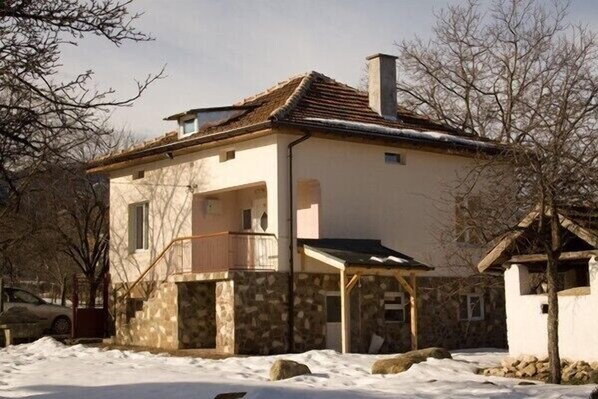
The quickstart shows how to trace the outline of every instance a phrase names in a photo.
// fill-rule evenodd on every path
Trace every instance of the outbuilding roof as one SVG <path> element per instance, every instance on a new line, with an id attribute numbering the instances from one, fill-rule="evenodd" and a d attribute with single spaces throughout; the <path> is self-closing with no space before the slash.
<path id="1" fill-rule="evenodd" d="M 578 238 L 590 250 L 579 251 L 561 255 L 561 259 L 565 260 L 569 259 L 588 258 L 598 254 L 598 209 L 588 206 L 563 206 L 558 209 L 558 218 L 562 228 Z M 522 219 L 516 228 L 497 239 L 477 265 L 479 271 L 483 272 L 489 269 L 499 268 L 514 255 L 529 252 L 527 240 L 523 240 L 526 233 L 536 226 L 542 213 L 539 208 L 533 210 Z M 545 209 L 545 215 L 550 215 L 549 209 Z"/>
<path id="2" fill-rule="evenodd" d="M 470 151 L 497 151 L 497 143 L 470 135 L 417 114 L 398 106 L 396 119 L 391 120 L 383 117 L 370 108 L 368 93 L 336 81 L 320 73 L 312 72 L 291 78 L 278 84 L 263 92 L 232 105 L 209 109 L 244 109 L 241 114 L 216 125 L 210 125 L 200 129 L 197 133 L 180 138 L 176 132 L 170 132 L 163 136 L 96 160 L 89 164 L 91 168 L 170 151 L 232 136 L 245 134 L 252 127 L 264 128 L 270 126 L 282 125 L 326 131 L 332 134 L 362 138 L 380 138 L 402 142 L 415 143 L 431 147 Z M 165 119 L 174 119 L 198 110 L 197 108 L 169 116 Z"/>

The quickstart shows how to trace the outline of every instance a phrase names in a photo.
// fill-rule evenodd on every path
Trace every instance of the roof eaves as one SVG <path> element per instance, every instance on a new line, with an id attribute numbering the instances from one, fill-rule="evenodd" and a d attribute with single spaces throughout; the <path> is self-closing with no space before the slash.
<path id="1" fill-rule="evenodd" d="M 143 158 L 162 153 L 166 153 L 170 151 L 175 151 L 186 148 L 211 142 L 218 141 L 237 136 L 266 129 L 271 127 L 271 123 L 267 121 L 229 130 L 196 137 L 186 140 L 179 140 L 170 143 L 133 152 L 119 153 L 112 157 L 104 158 L 89 162 L 87 168 L 88 172 L 93 172 L 95 169 L 126 161 Z"/>
<path id="2" fill-rule="evenodd" d="M 406 143 L 422 145 L 426 145 L 438 148 L 449 148 L 462 151 L 487 153 L 494 155 L 498 154 L 502 151 L 500 145 L 484 147 L 480 146 L 457 143 L 452 143 L 439 141 L 414 138 L 373 132 L 366 129 L 359 129 L 343 127 L 338 127 L 331 125 L 299 121 L 292 121 L 277 120 L 273 121 L 276 125 L 305 129 L 315 129 L 336 134 L 347 134 L 358 133 L 363 136 L 378 139 L 383 139 L 400 143 Z"/>

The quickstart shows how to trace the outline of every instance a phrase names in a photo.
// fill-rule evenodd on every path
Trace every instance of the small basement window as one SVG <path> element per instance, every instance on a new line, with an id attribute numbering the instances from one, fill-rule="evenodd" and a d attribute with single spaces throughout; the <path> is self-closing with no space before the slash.
<path id="1" fill-rule="evenodd" d="M 386 152 L 385 155 L 384 160 L 385 158 L 385 163 L 390 164 L 399 164 L 404 165 L 405 163 L 404 155 L 396 153 L 390 153 Z"/>
<path id="2" fill-rule="evenodd" d="M 133 180 L 143 179 L 145 176 L 144 170 L 139 170 L 141 171 L 136 171 L 133 175 Z"/>
<path id="3" fill-rule="evenodd" d="M 400 292 L 385 292 L 384 297 L 384 313 L 386 322 L 405 322 L 405 297 L 404 293 Z"/>
<path id="4" fill-rule="evenodd" d="M 236 158 L 236 151 L 234 150 L 227 150 L 220 153 L 220 162 L 224 162 L 228 161 L 233 160 Z"/>
<path id="5" fill-rule="evenodd" d="M 464 321 L 479 321 L 484 319 L 484 299 L 482 295 L 478 294 L 467 294 L 459 296 L 459 320 Z"/>
<path id="6" fill-rule="evenodd" d="M 196 127 L 195 126 L 196 121 L 195 117 L 190 119 L 185 120 L 182 122 L 182 126 L 183 134 L 190 134 L 195 132 L 196 131 Z"/>

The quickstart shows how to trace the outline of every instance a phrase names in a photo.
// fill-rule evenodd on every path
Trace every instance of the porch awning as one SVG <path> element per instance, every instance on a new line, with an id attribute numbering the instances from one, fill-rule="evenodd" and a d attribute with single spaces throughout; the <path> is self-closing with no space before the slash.
<path id="1" fill-rule="evenodd" d="M 359 267 L 359 268 L 398 271 L 402 270 L 412 272 L 424 272 L 433 270 L 433 267 L 424 264 L 405 254 L 396 251 L 382 245 L 381 240 L 367 239 L 297 239 L 298 247 L 303 249 L 304 254 L 308 256 L 343 270 Z"/>
<path id="2" fill-rule="evenodd" d="M 349 294 L 358 282 L 361 275 L 376 274 L 394 276 L 410 296 L 411 332 L 411 343 L 414 350 L 418 348 L 418 321 L 417 288 L 416 275 L 432 270 L 433 268 L 418 261 L 409 256 L 386 247 L 382 245 L 380 240 L 362 239 L 297 239 L 298 247 L 303 250 L 304 255 L 325 263 L 338 269 L 340 276 L 341 316 L 341 334 L 342 352 L 347 354 L 350 350 L 350 335 Z M 409 277 L 410 282 L 405 279 Z"/>

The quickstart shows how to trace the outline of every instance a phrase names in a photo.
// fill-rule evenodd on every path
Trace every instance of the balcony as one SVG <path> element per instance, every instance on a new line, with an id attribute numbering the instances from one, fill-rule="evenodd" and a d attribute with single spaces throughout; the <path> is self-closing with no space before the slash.
<path id="1" fill-rule="evenodd" d="M 194 273 L 203 273 L 248 270 L 276 270 L 278 265 L 278 243 L 274 234 L 249 232 L 222 232 L 210 234 L 176 238 L 171 243 L 152 263 L 148 269 L 154 277 L 150 279 L 163 279 L 175 274 L 179 275 Z"/>
<path id="2" fill-rule="evenodd" d="M 197 238 L 191 240 L 191 265 L 190 272 L 197 273 L 237 270 L 276 270 L 278 263 L 278 248 L 275 234 L 247 232 L 224 232 Z"/>

